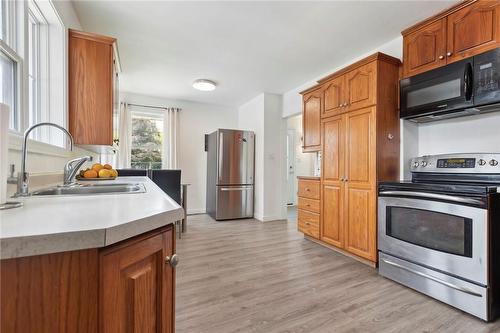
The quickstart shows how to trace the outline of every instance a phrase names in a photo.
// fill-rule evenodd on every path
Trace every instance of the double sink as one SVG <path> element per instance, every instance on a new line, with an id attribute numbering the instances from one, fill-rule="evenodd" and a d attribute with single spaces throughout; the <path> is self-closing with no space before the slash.
<path id="1" fill-rule="evenodd" d="M 144 184 L 138 183 L 114 183 L 108 184 L 77 184 L 66 186 L 55 186 L 31 192 L 30 196 L 38 196 L 83 195 L 111 194 L 128 193 L 142 193 L 146 192 Z"/>

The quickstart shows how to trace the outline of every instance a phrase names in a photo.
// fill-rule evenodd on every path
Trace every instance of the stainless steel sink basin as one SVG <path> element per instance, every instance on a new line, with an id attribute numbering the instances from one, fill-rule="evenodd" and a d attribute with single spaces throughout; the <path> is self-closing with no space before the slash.
<path id="1" fill-rule="evenodd" d="M 30 196 L 42 196 L 65 195 L 89 195 L 106 194 L 129 193 L 142 193 L 146 192 L 144 185 L 139 183 L 132 184 L 126 183 L 115 183 L 111 184 L 87 184 L 83 185 L 63 186 L 56 186 L 32 192 Z"/>

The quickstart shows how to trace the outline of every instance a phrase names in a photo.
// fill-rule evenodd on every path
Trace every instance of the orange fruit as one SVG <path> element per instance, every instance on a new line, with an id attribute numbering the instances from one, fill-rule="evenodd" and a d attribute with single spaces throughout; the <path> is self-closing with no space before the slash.
<path id="1" fill-rule="evenodd" d="M 92 165 L 92 169 L 96 171 L 97 172 L 99 172 L 99 170 L 103 169 L 103 165 L 99 163 L 96 163 Z"/>
<path id="2" fill-rule="evenodd" d="M 111 170 L 113 168 L 110 164 L 106 164 L 102 167 L 105 169 Z"/>
<path id="3" fill-rule="evenodd" d="M 99 178 L 110 178 L 111 176 L 111 171 L 106 169 L 101 169 L 99 172 Z"/>
<path id="4" fill-rule="evenodd" d="M 92 169 L 90 170 L 88 170 L 84 172 L 83 177 L 86 178 L 97 178 L 98 176 L 98 175 L 97 171 L 96 171 Z"/>
<path id="5" fill-rule="evenodd" d="M 118 176 L 118 174 L 117 170 L 113 169 L 110 170 L 111 174 L 111 178 L 112 177 L 114 178 Z"/>

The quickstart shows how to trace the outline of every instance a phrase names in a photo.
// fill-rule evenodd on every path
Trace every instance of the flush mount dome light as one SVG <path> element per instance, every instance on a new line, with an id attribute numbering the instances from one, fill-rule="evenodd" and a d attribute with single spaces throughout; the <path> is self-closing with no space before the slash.
<path id="1" fill-rule="evenodd" d="M 193 87 L 194 88 L 201 91 L 211 91 L 215 90 L 216 86 L 216 83 L 210 80 L 203 79 L 199 79 L 195 81 L 194 81 L 192 85 Z"/>

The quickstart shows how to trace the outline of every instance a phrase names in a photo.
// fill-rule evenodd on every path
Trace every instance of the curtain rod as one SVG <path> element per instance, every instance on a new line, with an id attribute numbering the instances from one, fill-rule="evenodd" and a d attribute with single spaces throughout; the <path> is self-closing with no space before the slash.
<path id="1" fill-rule="evenodd" d="M 139 107 L 152 108 L 156 109 L 160 109 L 165 110 L 169 108 L 167 107 L 155 106 L 139 104 L 123 102 L 124 103 L 128 105 Z M 181 110 L 181 108 L 177 108 L 175 109 Z"/>

